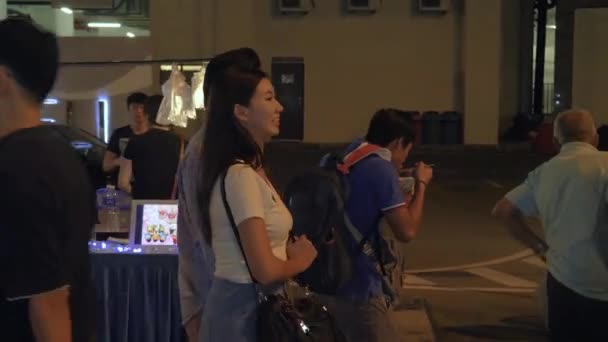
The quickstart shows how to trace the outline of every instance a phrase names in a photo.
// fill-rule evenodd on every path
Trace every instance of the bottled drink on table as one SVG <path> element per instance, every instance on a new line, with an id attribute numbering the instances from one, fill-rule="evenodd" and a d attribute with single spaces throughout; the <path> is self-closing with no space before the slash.
<path id="1" fill-rule="evenodd" d="M 114 185 L 107 185 L 106 190 L 103 194 L 102 201 L 102 210 L 104 210 L 106 214 L 105 227 L 106 232 L 120 232 L 120 210 L 118 204 L 118 194 L 116 190 Z"/>

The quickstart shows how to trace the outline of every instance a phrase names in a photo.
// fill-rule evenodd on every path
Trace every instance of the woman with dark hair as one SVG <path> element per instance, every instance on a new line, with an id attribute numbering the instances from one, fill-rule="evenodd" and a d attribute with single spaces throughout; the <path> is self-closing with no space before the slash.
<path id="1" fill-rule="evenodd" d="M 205 127 L 201 127 L 191 138 L 179 167 L 178 176 L 179 201 L 178 228 L 177 236 L 179 243 L 179 272 L 180 306 L 184 326 L 188 336 L 188 341 L 198 342 L 202 313 L 205 307 L 206 296 L 211 287 L 215 266 L 215 262 L 212 249 L 204 240 L 201 229 L 202 221 L 198 194 L 202 169 L 202 146 Z M 236 66 L 250 70 L 259 70 L 261 62 L 258 55 L 253 49 L 244 47 L 227 51 L 212 58 L 206 68 L 203 89 L 205 104 L 205 108 L 209 109 L 208 103 L 211 85 L 223 77 L 224 73 L 231 67 Z"/>
<path id="2" fill-rule="evenodd" d="M 263 167 L 264 145 L 279 133 L 280 115 L 283 109 L 275 97 L 271 82 L 263 72 L 230 68 L 223 77 L 211 86 L 209 112 L 202 152 L 202 169 L 199 193 L 204 239 L 212 246 L 216 262 L 214 278 L 204 311 L 200 337 L 202 341 L 255 341 L 256 332 L 255 327 L 257 300 L 255 281 L 259 283 L 266 293 L 281 291 L 283 282 L 308 268 L 316 256 L 316 250 L 306 236 L 301 236 L 288 244 L 288 239 L 292 224 L 292 217 L 265 174 Z M 233 231 L 229 210 L 239 234 L 243 252 Z M 229 209 L 224 205 L 221 183 L 225 183 L 225 193 Z"/>

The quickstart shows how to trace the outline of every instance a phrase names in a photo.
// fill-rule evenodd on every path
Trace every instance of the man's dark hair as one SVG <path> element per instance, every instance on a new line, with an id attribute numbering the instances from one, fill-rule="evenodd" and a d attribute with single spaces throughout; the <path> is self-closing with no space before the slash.
<path id="1" fill-rule="evenodd" d="M 19 85 L 38 103 L 42 103 L 54 85 L 58 71 L 59 55 L 58 43 L 55 35 L 41 28 L 29 20 L 21 18 L 11 18 L 0 21 L 0 64 L 6 67 Z"/>
<path id="2" fill-rule="evenodd" d="M 153 95 L 148 97 L 144 104 L 144 112 L 148 119 L 150 123 L 158 125 L 156 121 L 161 103 L 162 103 L 163 97 L 162 95 Z"/>
<path id="3" fill-rule="evenodd" d="M 255 50 L 247 47 L 245 47 L 227 51 L 212 58 L 206 67 L 205 72 L 205 77 L 203 83 L 203 91 L 205 99 L 205 105 L 207 105 L 209 100 L 211 86 L 230 67 L 237 66 L 241 69 L 246 70 L 259 70 L 261 67 L 261 62 L 259 57 Z"/>
<path id="4" fill-rule="evenodd" d="M 402 145 L 404 147 L 415 141 L 415 131 L 407 112 L 400 110 L 388 108 L 390 109 L 379 109 L 374 115 L 370 123 L 366 137 L 366 141 L 372 144 L 378 145 L 386 148 L 390 143 L 397 139 L 403 138 Z"/>
<path id="5" fill-rule="evenodd" d="M 139 92 L 137 92 L 130 94 L 127 98 L 127 108 L 132 104 L 138 104 L 145 105 L 148 99 L 148 96 L 143 93 Z"/>

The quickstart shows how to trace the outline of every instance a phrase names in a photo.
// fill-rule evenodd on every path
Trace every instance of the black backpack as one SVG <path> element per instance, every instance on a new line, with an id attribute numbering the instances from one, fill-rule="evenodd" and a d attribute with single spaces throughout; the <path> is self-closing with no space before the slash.
<path id="1" fill-rule="evenodd" d="M 351 223 L 345 211 L 344 205 L 349 194 L 348 183 L 345 176 L 337 169 L 344 159 L 340 154 L 332 153 L 324 157 L 319 168 L 299 176 L 294 177 L 287 185 L 284 196 L 285 202 L 294 219 L 292 234 L 297 235 L 305 234 L 318 251 L 318 256 L 310 267 L 296 277 L 298 283 L 307 286 L 314 292 L 324 294 L 333 295 L 353 277 L 355 255 L 362 252 L 376 260 L 382 260 L 379 248 L 380 244 L 372 243 L 380 238 L 379 230 L 374 230 L 367 236 L 363 236 Z M 387 275 L 381 261 L 379 267 L 384 275 Z M 353 239 L 357 244 L 354 250 L 351 246 Z"/>

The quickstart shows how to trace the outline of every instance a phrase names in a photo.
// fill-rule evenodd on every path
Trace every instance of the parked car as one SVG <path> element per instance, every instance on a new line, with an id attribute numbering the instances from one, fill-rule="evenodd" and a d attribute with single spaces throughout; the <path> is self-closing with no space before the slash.
<path id="1" fill-rule="evenodd" d="M 76 128 L 64 125 L 54 124 L 47 124 L 68 141 L 80 155 L 85 165 L 92 184 L 96 190 L 106 186 L 106 176 L 102 169 L 104 153 L 107 145 L 95 136 L 81 129 Z"/>

